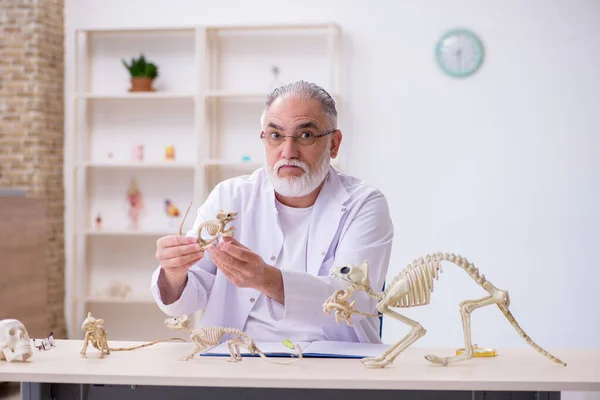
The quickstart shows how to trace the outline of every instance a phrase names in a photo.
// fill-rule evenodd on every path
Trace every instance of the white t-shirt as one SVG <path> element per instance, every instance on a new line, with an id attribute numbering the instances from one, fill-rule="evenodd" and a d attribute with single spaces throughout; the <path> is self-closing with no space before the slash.
<path id="1" fill-rule="evenodd" d="M 304 208 L 294 208 L 286 206 L 276 200 L 279 220 L 284 237 L 282 253 L 275 266 L 280 269 L 285 269 L 306 272 L 306 259 L 308 236 L 312 207 Z M 298 342 L 305 341 L 327 340 L 326 335 L 320 327 L 309 328 L 304 326 L 299 330 L 288 323 L 274 320 L 271 316 L 265 295 L 261 293 L 256 300 L 253 308 L 248 317 L 244 330 L 248 335 L 256 341 L 280 341 L 286 339 Z M 282 317 L 284 306 L 272 300 L 273 312 Z"/>

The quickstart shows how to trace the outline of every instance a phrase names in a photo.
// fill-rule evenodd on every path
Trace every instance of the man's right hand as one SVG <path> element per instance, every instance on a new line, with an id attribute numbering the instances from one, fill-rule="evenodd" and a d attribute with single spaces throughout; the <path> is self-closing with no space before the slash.
<path id="1" fill-rule="evenodd" d="M 159 287 L 164 304 L 169 304 L 177 300 L 180 296 L 184 288 L 187 281 L 187 270 L 201 259 L 204 253 L 195 237 L 191 237 L 175 235 L 161 237 L 157 242 L 157 246 L 156 257 L 160 264 L 161 272 L 159 279 Z"/>

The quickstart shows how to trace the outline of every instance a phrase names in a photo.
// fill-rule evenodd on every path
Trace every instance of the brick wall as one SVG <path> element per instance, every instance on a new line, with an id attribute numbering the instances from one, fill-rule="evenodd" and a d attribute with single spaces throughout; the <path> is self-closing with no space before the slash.
<path id="1" fill-rule="evenodd" d="M 64 69 L 63 65 L 64 49 L 63 0 L 0 0 L 0 187 L 14 187 L 27 188 L 29 196 L 45 199 L 48 219 L 46 250 L 48 270 L 48 323 L 57 338 L 66 338 L 64 314 L 64 231 L 63 152 L 64 122 L 63 97 Z"/>

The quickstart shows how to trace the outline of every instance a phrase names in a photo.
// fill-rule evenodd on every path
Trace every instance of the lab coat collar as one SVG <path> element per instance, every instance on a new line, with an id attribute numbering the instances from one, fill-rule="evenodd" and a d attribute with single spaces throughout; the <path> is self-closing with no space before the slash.
<path id="1" fill-rule="evenodd" d="M 325 179 L 325 182 L 317 198 L 313 208 L 309 230 L 309 238 L 307 246 L 307 272 L 312 274 L 317 275 L 323 262 L 329 251 L 334 250 L 330 248 L 342 217 L 347 212 L 346 203 L 351 197 L 344 186 L 336 169 L 330 166 L 328 174 Z M 273 205 L 273 213 L 268 217 L 274 217 L 280 229 L 274 188 L 266 175 L 266 171 L 262 171 L 265 173 L 265 189 L 268 193 L 269 198 Z"/>
<path id="2" fill-rule="evenodd" d="M 337 170 L 330 166 L 330 171 L 314 205 L 309 231 L 309 238 L 307 249 L 307 272 L 314 275 L 318 275 L 320 269 L 329 252 L 335 250 L 335 246 L 332 247 L 332 243 L 336 242 L 334 237 L 338 229 L 341 219 L 347 211 L 346 202 L 349 200 L 350 196 L 341 181 Z"/>

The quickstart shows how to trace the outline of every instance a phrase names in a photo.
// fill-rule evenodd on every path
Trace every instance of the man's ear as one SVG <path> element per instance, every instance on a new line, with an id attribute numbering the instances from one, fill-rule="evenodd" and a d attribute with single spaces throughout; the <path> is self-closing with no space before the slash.
<path id="1" fill-rule="evenodd" d="M 330 158 L 336 158 L 342 141 L 342 133 L 340 130 L 336 130 L 336 131 L 332 133 L 331 144 L 330 154 Z"/>

